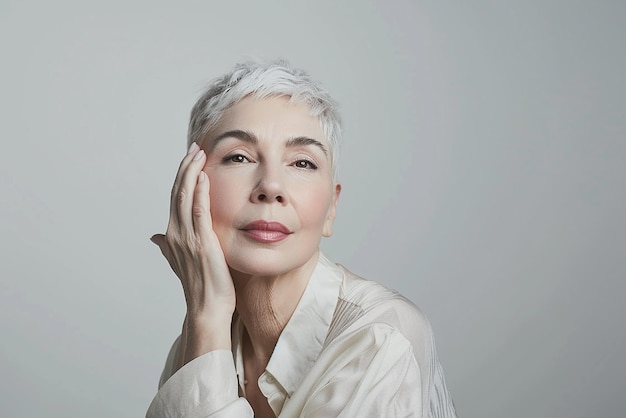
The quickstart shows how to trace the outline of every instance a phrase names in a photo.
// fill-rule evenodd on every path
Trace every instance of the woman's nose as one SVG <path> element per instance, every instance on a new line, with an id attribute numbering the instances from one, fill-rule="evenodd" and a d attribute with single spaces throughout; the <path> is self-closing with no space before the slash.
<path id="1" fill-rule="evenodd" d="M 285 188 L 285 184 L 279 169 L 272 169 L 266 168 L 261 170 L 258 182 L 251 195 L 251 200 L 256 203 L 262 202 L 267 203 L 271 203 L 276 202 L 285 206 L 288 200 Z"/>

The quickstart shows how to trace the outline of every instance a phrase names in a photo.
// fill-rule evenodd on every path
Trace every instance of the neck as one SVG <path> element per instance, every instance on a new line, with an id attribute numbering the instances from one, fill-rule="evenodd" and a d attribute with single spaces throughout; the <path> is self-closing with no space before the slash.
<path id="1" fill-rule="evenodd" d="M 273 276 L 260 276 L 248 275 L 233 271 L 231 272 L 236 292 L 236 308 L 243 324 L 252 349 L 250 354 L 257 360 L 267 364 L 280 335 L 291 317 L 304 291 L 317 262 L 319 256 L 315 254 L 309 261 L 299 268 L 284 274 Z"/>

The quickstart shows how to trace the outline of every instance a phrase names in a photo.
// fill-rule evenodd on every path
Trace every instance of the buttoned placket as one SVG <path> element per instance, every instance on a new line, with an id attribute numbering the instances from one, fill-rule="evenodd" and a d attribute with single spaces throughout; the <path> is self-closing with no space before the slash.
<path id="1" fill-rule="evenodd" d="M 258 381 L 258 385 L 261 392 L 267 399 L 270 406 L 277 416 L 280 412 L 285 402 L 287 394 L 285 390 L 271 373 L 267 370 L 261 374 Z"/>
<path id="2" fill-rule="evenodd" d="M 261 392 L 267 399 L 270 406 L 276 415 L 279 414 L 286 399 L 287 395 L 286 391 L 272 374 L 266 370 L 260 376 L 257 383 Z M 233 335 L 234 359 L 236 372 L 239 385 L 239 395 L 245 397 L 246 385 L 244 368 L 241 341 L 241 336 L 243 332 L 243 325 L 238 317 L 233 330 Z"/>
<path id="3" fill-rule="evenodd" d="M 299 365 L 311 365 L 321 349 L 321 344 L 327 333 L 339 292 L 343 276 L 342 270 L 320 253 L 320 258 L 306 290 L 291 319 L 281 336 L 266 370 L 260 376 L 257 383 L 262 394 L 267 398 L 268 402 L 274 413 L 278 416 L 282 410 L 286 401 L 290 398 L 303 376 L 301 368 L 286 368 L 285 363 L 290 364 L 295 361 Z M 233 325 L 232 332 L 233 355 L 241 396 L 245 397 L 245 376 L 241 343 L 243 332 L 243 326 L 241 319 L 237 317 Z M 317 329 L 305 339 L 308 345 L 302 346 L 303 337 L 293 331 L 313 326 Z M 316 322 L 310 323 L 311 318 L 316 318 Z M 282 360 L 273 359 L 275 355 Z M 272 372 L 279 373 L 275 376 Z"/>

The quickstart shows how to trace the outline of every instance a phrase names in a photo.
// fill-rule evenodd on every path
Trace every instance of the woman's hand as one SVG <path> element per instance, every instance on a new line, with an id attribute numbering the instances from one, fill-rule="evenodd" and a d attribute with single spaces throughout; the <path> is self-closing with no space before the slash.
<path id="1" fill-rule="evenodd" d="M 209 178 L 202 170 L 206 160 L 206 154 L 194 142 L 181 163 L 171 192 L 170 215 L 166 234 L 156 234 L 151 239 L 160 249 L 181 282 L 186 300 L 187 310 L 179 354 L 180 366 L 207 352 L 218 349 L 230 349 L 230 325 L 235 306 L 235 293 L 233 284 L 225 258 L 217 237 L 212 228 L 209 198 Z"/>

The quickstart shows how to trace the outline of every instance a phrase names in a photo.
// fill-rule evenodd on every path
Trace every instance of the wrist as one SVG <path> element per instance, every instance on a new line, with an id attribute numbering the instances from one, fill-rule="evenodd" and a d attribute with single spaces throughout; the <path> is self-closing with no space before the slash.
<path id="1" fill-rule="evenodd" d="M 232 320 L 232 313 L 229 314 L 221 312 L 217 313 L 209 312 L 187 312 L 186 321 L 186 328 L 188 333 L 192 332 L 199 335 L 204 334 L 218 332 L 225 329 L 230 333 L 230 329 Z"/>
<path id="2" fill-rule="evenodd" d="M 206 312 L 202 314 L 198 313 L 187 313 L 185 325 L 186 342 L 184 352 L 184 364 L 198 357 L 211 351 L 222 349 L 231 350 L 231 328 L 232 314 L 227 314 L 222 311 L 215 313 Z"/>

